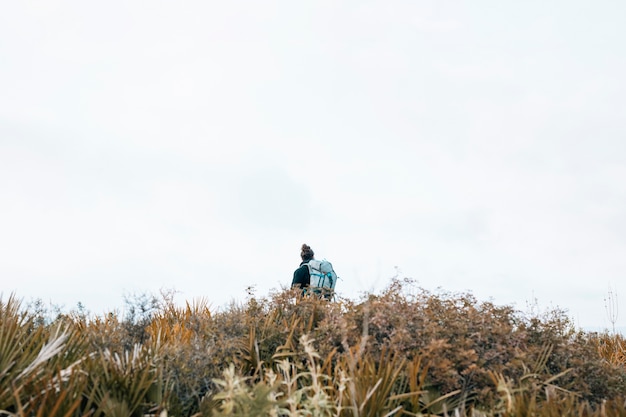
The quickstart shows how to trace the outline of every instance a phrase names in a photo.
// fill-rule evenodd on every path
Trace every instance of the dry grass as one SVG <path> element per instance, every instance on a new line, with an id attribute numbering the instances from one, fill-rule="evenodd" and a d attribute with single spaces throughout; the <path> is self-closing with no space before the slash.
<path id="1" fill-rule="evenodd" d="M 115 313 L 95 318 L 84 314 L 65 314 L 43 321 L 40 312 L 28 312 L 14 296 L 0 302 L 0 416 L 168 416 L 322 416 L 326 417 L 423 416 L 609 416 L 626 415 L 624 400 L 626 391 L 625 341 L 621 336 L 577 331 L 559 310 L 528 316 L 510 307 L 478 302 L 469 294 L 434 294 L 395 279 L 382 294 L 370 294 L 360 301 L 302 298 L 288 289 L 260 299 L 251 295 L 246 303 L 213 312 L 205 299 L 177 307 L 169 295 L 137 297 L 132 314 L 122 317 Z"/>

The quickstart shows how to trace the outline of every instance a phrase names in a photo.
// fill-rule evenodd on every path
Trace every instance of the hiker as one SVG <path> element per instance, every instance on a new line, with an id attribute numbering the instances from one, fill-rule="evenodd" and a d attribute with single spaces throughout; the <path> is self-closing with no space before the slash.
<path id="1" fill-rule="evenodd" d="M 294 288 L 298 287 L 302 289 L 303 295 L 306 291 L 306 289 L 310 284 L 310 272 L 307 264 L 310 260 L 314 259 L 314 252 L 308 244 L 303 244 L 301 248 L 301 254 L 300 254 L 302 261 L 299 267 L 294 272 L 291 287 Z"/>
<path id="2" fill-rule="evenodd" d="M 298 287 L 302 289 L 302 295 L 310 293 L 330 300 L 333 297 L 335 285 L 338 277 L 334 271 L 331 263 L 324 259 L 320 261 L 315 259 L 313 250 L 307 245 L 303 244 L 301 248 L 301 262 L 299 268 L 295 270 L 292 282 L 292 288 Z"/>

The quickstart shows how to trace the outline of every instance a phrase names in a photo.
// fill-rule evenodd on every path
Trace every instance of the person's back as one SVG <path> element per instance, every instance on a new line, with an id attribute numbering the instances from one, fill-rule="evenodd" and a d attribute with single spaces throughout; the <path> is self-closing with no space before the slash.
<path id="1" fill-rule="evenodd" d="M 294 271 L 293 278 L 291 286 L 293 288 L 302 288 L 303 295 L 310 284 L 310 274 L 309 269 L 307 264 L 310 260 L 314 259 L 314 253 L 312 249 L 307 245 L 303 244 L 301 248 L 301 254 L 300 254 L 302 262 L 301 262 L 299 267 Z"/>
<path id="2" fill-rule="evenodd" d="M 313 251 L 308 245 L 303 244 L 301 248 L 301 257 L 302 261 L 299 266 L 294 272 L 291 288 L 301 288 L 303 295 L 309 293 L 325 298 L 329 300 L 333 298 L 335 285 L 338 277 L 334 271 L 331 263 L 325 260 L 319 261 L 315 260 Z"/>

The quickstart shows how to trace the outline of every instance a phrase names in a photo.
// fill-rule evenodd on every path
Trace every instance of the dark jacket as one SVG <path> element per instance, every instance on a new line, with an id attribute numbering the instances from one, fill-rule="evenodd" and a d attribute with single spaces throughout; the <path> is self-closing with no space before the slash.
<path id="1" fill-rule="evenodd" d="M 293 288 L 297 286 L 304 289 L 310 285 L 310 276 L 309 269 L 307 265 L 308 261 L 302 261 L 299 268 L 294 271 L 293 278 L 291 286 Z"/>

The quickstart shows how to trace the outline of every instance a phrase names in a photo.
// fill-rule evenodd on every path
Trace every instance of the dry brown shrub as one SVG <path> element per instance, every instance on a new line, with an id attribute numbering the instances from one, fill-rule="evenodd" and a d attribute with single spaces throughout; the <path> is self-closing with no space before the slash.
<path id="1" fill-rule="evenodd" d="M 441 413 L 455 408 L 488 414 L 502 408 L 504 391 L 520 405 L 516 410 L 548 410 L 545 415 L 572 407 L 594 413 L 603 406 L 608 416 L 611 410 L 620 410 L 626 388 L 623 337 L 588 333 L 575 329 L 564 311 L 554 309 L 538 314 L 525 314 L 511 307 L 478 300 L 468 293 L 431 292 L 418 287 L 412 281 L 395 279 L 379 294 L 366 294 L 359 300 L 337 299 L 329 301 L 313 297 L 302 297 L 297 290 L 281 290 L 262 298 L 251 293 L 244 303 L 235 303 L 213 311 L 204 300 L 177 308 L 168 297 L 154 304 L 154 297 L 139 297 L 138 315 L 121 317 L 116 313 L 90 318 L 84 316 L 63 318 L 79 335 L 80 343 L 69 351 L 73 359 L 105 351 L 124 352 L 137 345 L 143 346 L 154 369 L 154 384 L 171 415 L 190 416 L 211 404 L 210 398 L 221 389 L 217 382 L 230 367 L 248 386 L 247 393 L 266 392 L 268 375 L 279 373 L 286 360 L 297 372 L 310 373 L 311 357 L 300 353 L 307 349 L 324 359 L 322 368 L 314 370 L 327 381 L 328 387 L 348 386 L 348 380 L 337 381 L 338 374 L 348 378 L 357 374 L 355 368 L 350 371 L 346 364 L 359 363 L 373 375 L 380 370 L 395 369 L 386 386 L 398 402 L 392 405 L 379 398 L 375 401 L 391 410 L 401 407 L 408 413 Z M 50 332 L 53 326 L 25 319 L 29 331 Z M 294 392 L 301 392 L 308 378 L 294 377 Z M 358 393 L 332 405 L 346 414 L 342 401 L 366 398 Z M 425 392 L 418 398 L 408 392 L 417 385 Z M 370 382 L 374 379 L 359 388 L 367 394 Z M 333 402 L 332 391 L 329 387 L 327 401 Z M 391 358 L 403 366 L 390 366 Z M 410 364 L 420 363 L 419 371 Z"/>

